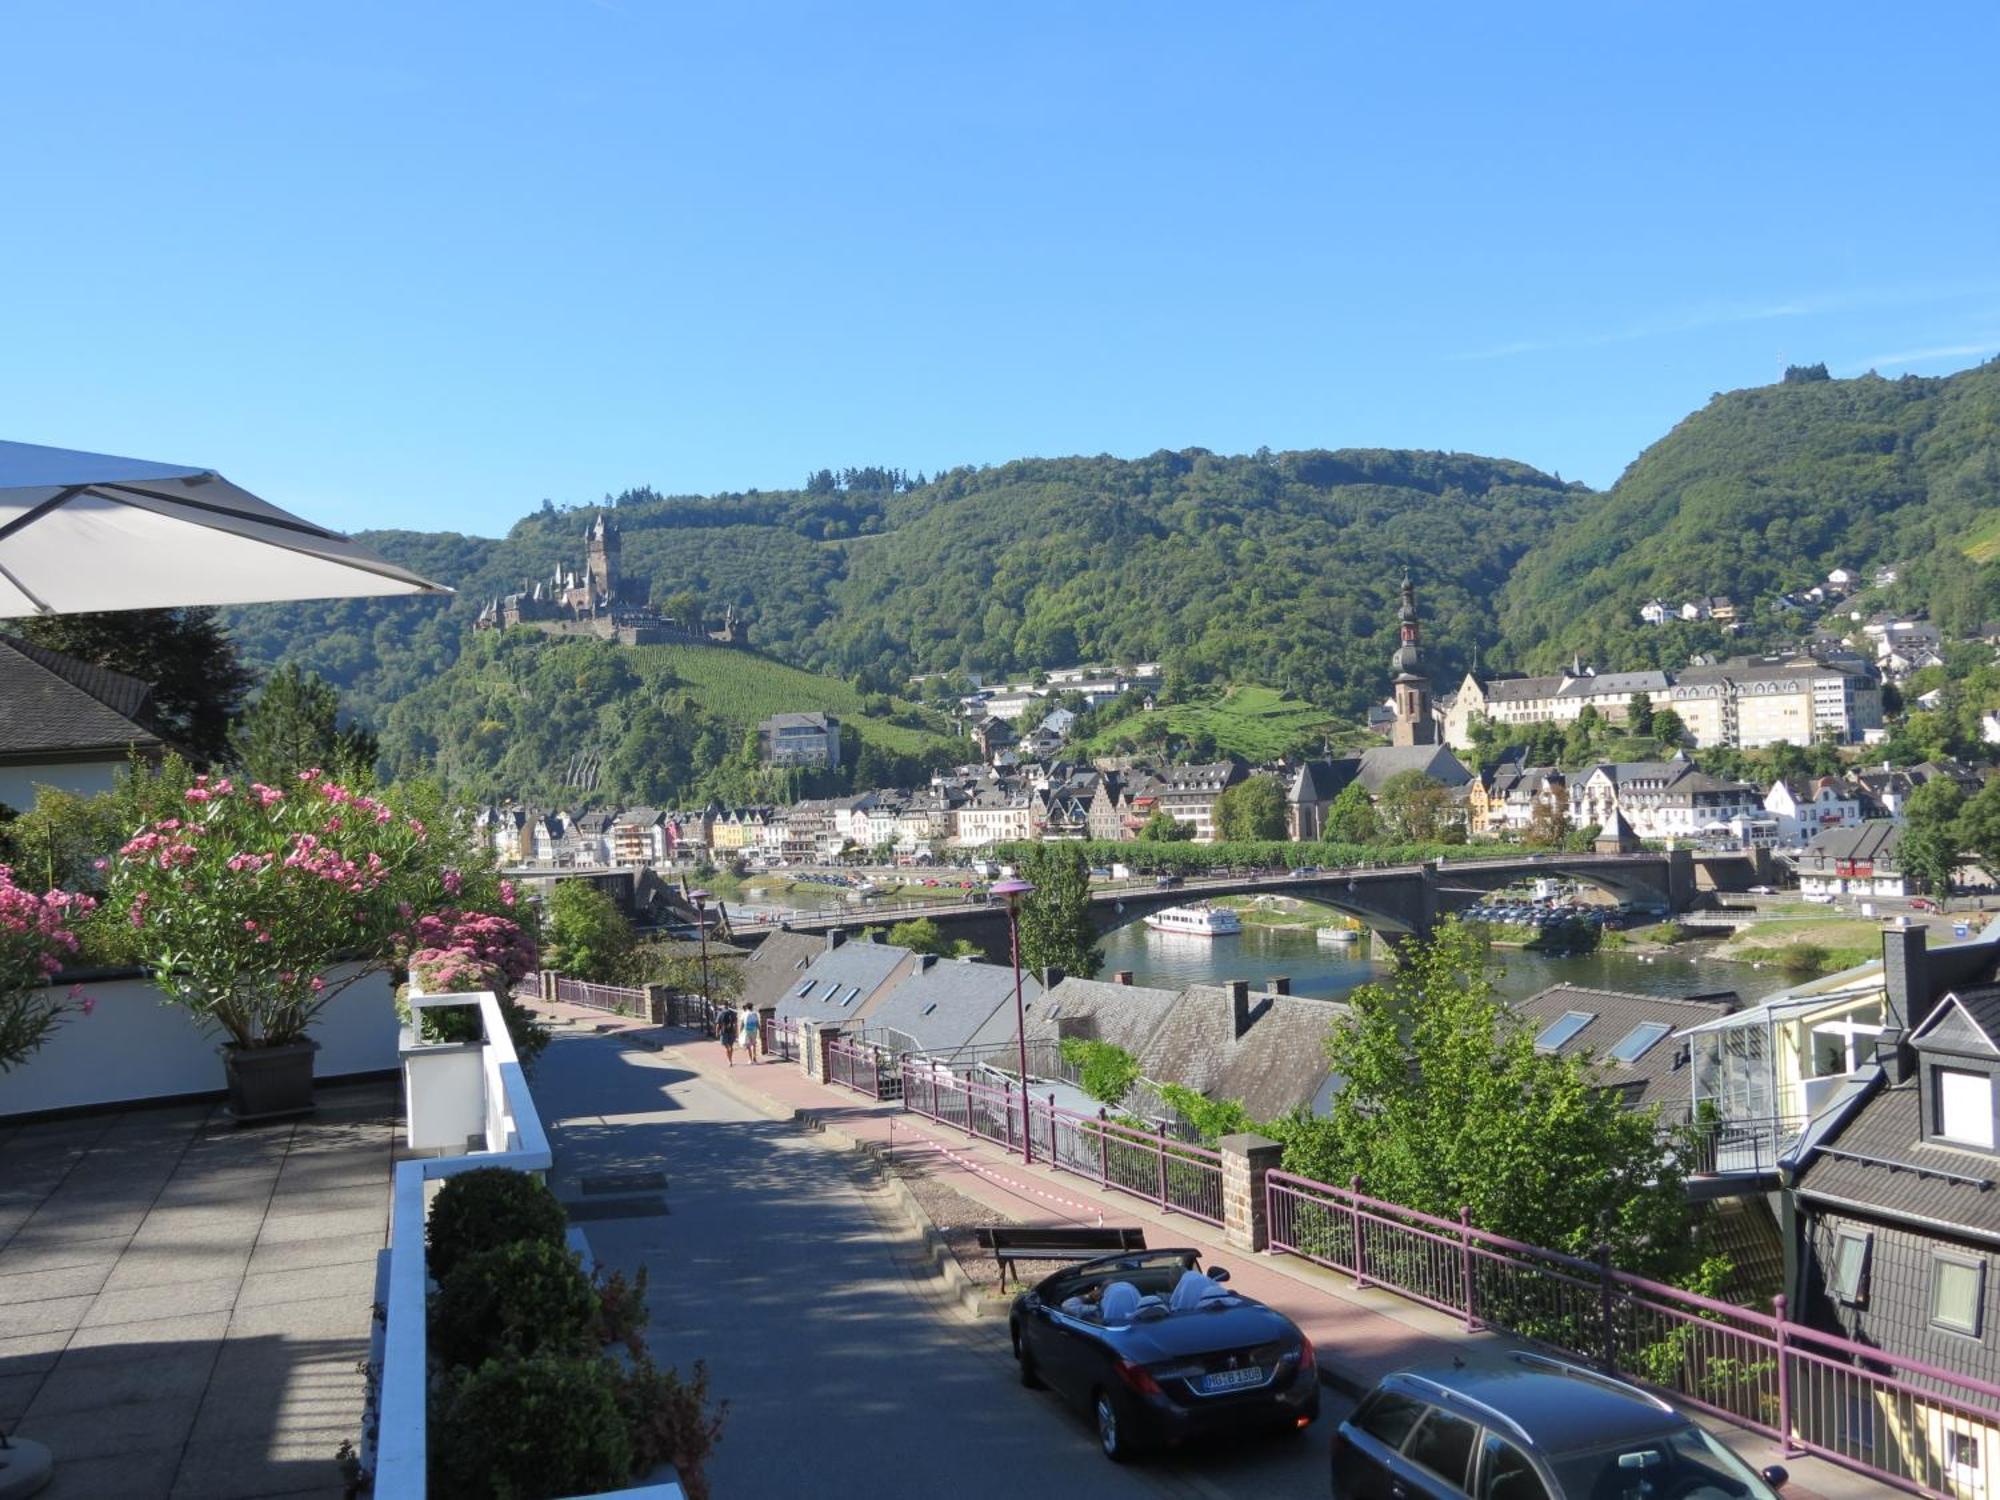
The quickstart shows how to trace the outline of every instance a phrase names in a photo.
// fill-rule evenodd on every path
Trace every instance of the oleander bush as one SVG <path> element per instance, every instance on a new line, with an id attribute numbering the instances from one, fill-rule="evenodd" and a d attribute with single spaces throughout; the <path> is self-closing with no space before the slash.
<path id="1" fill-rule="evenodd" d="M 529 1174 L 505 1168 L 480 1168 L 446 1179 L 433 1204 L 427 1228 L 428 1263 L 431 1276 L 442 1284 L 465 1257 L 522 1240 L 538 1241 L 562 1250 L 566 1243 L 567 1220 L 562 1207 L 544 1183 Z"/>

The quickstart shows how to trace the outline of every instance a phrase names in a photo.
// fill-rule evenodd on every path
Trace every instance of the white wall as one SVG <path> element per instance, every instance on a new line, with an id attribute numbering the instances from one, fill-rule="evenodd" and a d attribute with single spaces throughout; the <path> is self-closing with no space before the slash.
<path id="1" fill-rule="evenodd" d="M 0 1076 L 0 1116 L 217 1091 L 226 1084 L 216 1036 L 197 1026 L 185 1010 L 165 1002 L 149 980 L 132 978 L 90 982 L 83 987 L 96 1003 L 92 1015 L 72 1012 L 28 1061 Z M 375 974 L 342 991 L 321 1013 L 309 1034 L 322 1045 L 315 1058 L 316 1077 L 395 1070 L 399 1062 L 399 1024 L 387 975 Z"/>
<path id="2" fill-rule="evenodd" d="M 49 764 L 0 766 L 0 802 L 18 811 L 31 810 L 36 802 L 35 786 L 45 785 L 82 796 L 91 796 L 112 790 L 118 775 L 128 764 L 122 753 L 118 758 L 97 762 L 74 762 Z"/>

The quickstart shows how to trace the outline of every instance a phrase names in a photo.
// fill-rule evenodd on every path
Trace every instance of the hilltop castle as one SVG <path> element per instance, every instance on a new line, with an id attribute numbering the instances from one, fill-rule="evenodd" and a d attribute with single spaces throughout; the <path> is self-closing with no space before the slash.
<path id="1" fill-rule="evenodd" d="M 747 646 L 749 631 L 730 606 L 719 630 L 707 631 L 702 621 L 679 625 L 652 610 L 641 589 L 635 590 L 620 573 L 620 538 L 615 522 L 601 510 L 588 532 L 583 574 L 557 566 L 548 580 L 524 585 L 522 591 L 488 601 L 474 622 L 477 629 L 500 629 L 525 626 L 558 635 L 586 635 L 627 645 L 687 643 Z"/>

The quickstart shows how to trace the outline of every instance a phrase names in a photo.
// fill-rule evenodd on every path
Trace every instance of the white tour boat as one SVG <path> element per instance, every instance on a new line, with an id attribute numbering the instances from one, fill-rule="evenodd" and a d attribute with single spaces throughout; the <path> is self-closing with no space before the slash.
<path id="1" fill-rule="evenodd" d="M 1242 929 L 1241 921 L 1234 911 L 1202 904 L 1164 908 L 1148 915 L 1145 919 L 1147 926 L 1160 932 L 1209 937 L 1238 934 Z"/>

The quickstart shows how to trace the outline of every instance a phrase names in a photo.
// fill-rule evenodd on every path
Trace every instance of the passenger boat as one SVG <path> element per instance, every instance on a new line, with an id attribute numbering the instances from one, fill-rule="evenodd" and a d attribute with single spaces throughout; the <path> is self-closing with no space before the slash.
<path id="1" fill-rule="evenodd" d="M 1317 929 L 1317 937 L 1322 944 L 1345 945 L 1355 943 L 1359 935 L 1356 929 L 1343 926 L 1330 926 Z"/>
<path id="2" fill-rule="evenodd" d="M 1238 934 L 1243 927 L 1236 913 L 1228 909 L 1198 904 L 1164 908 L 1148 915 L 1145 920 L 1148 927 L 1160 932 L 1209 937 Z"/>

